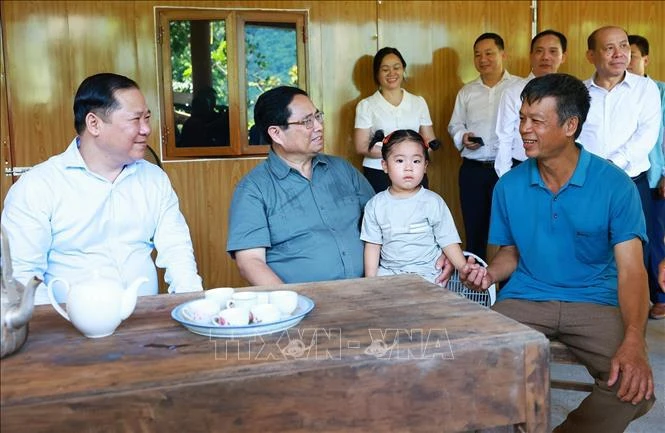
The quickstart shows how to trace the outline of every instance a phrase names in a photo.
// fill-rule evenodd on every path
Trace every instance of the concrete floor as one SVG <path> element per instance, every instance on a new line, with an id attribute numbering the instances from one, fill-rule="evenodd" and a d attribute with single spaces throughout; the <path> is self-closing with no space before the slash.
<path id="1" fill-rule="evenodd" d="M 653 370 L 657 400 L 655 405 L 646 415 L 631 423 L 626 431 L 628 433 L 665 433 L 665 320 L 649 320 L 647 328 L 647 342 L 649 346 L 649 358 Z M 569 412 L 578 406 L 581 401 L 587 394 L 583 392 L 552 389 L 551 394 L 551 422 L 553 428 L 561 423 Z M 590 376 L 583 367 L 557 364 L 552 364 L 551 369 L 551 376 L 560 379 L 583 381 L 592 381 Z"/>

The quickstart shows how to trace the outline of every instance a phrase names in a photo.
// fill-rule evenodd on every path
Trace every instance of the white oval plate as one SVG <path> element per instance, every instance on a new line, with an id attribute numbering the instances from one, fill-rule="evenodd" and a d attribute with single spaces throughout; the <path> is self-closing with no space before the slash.
<path id="1" fill-rule="evenodd" d="M 241 326 L 220 326 L 211 324 L 209 325 L 193 322 L 187 319 L 183 316 L 182 311 L 190 303 L 195 301 L 189 301 L 179 305 L 172 310 L 171 315 L 173 319 L 181 324 L 192 333 L 209 337 L 225 338 L 248 337 L 269 334 L 285 330 L 296 325 L 314 308 L 315 304 L 310 298 L 302 295 L 298 295 L 298 306 L 291 316 L 276 322 L 261 324 L 252 324 Z"/>

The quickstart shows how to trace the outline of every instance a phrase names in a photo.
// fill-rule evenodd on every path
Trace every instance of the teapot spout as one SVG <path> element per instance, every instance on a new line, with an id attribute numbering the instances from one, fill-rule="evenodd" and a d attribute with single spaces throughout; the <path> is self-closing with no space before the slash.
<path id="1" fill-rule="evenodd" d="M 121 319 L 124 320 L 130 316 L 133 312 L 135 308 L 137 301 L 138 294 L 137 293 L 139 287 L 143 284 L 149 281 L 149 279 L 145 277 L 139 277 L 126 288 L 123 294 L 123 298 L 121 314 Z"/>
<path id="2" fill-rule="evenodd" d="M 12 329 L 17 329 L 26 325 L 32 316 L 34 305 L 34 298 L 37 287 L 41 284 L 42 280 L 34 276 L 25 287 L 25 290 L 18 306 L 8 311 L 5 320 L 5 324 Z"/>

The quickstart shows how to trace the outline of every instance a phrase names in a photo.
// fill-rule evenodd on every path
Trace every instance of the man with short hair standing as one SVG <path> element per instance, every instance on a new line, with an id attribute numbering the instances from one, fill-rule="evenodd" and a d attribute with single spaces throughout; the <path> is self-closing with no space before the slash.
<path id="1" fill-rule="evenodd" d="M 459 173 L 459 183 L 461 207 L 465 229 L 465 249 L 485 259 L 486 255 L 492 192 L 498 178 L 494 170 L 494 165 L 497 147 L 496 124 L 497 111 L 502 94 L 517 78 L 509 74 L 502 65 L 505 56 L 503 39 L 496 33 L 484 33 L 477 38 L 473 45 L 475 66 L 480 75 L 477 79 L 465 85 L 458 93 L 448 130 L 455 146 L 460 151 L 463 160 Z"/>
<path id="2" fill-rule="evenodd" d="M 532 39 L 530 53 L 531 73 L 524 79 L 517 80 L 503 92 L 497 114 L 496 135 L 499 142 L 494 167 L 499 178 L 514 166 L 524 161 L 526 157 L 519 132 L 519 110 L 521 106 L 520 94 L 526 85 L 531 79 L 551 73 L 556 73 L 561 65 L 565 62 L 567 54 L 567 38 L 560 32 L 553 30 L 543 30 Z"/>
<path id="3" fill-rule="evenodd" d="M 501 177 L 496 186 L 493 199 L 490 243 L 501 246 L 483 277 L 468 267 L 459 274 L 466 286 L 485 291 L 491 284 L 511 278 L 500 291 L 493 309 L 564 343 L 585 366 L 595 380 L 593 390 L 554 432 L 614 433 L 624 432 L 630 421 L 646 413 L 653 404 L 653 375 L 648 362 L 645 332 L 648 305 L 647 298 L 646 274 L 642 261 L 642 242 L 646 237 L 645 223 L 636 186 L 625 173 L 613 164 L 589 152 L 576 142 L 588 113 L 590 97 L 585 85 L 573 76 L 556 73 L 535 78 L 528 83 L 522 93 L 523 104 L 520 110 L 520 131 L 528 159 Z"/>
<path id="4" fill-rule="evenodd" d="M 166 268 L 165 279 L 171 292 L 201 291 L 203 286 L 198 274 L 188 227 L 179 209 L 178 199 L 165 172 L 143 159 L 151 130 L 150 121 L 151 113 L 137 84 L 129 78 L 111 73 L 102 73 L 85 78 L 76 92 L 73 109 L 77 135 L 65 151 L 34 167 L 20 177 L 7 194 L 2 220 L 11 248 L 14 277 L 24 284 L 35 275 L 47 284 L 56 276 L 73 283 L 91 276 L 92 271 L 99 271 L 105 277 L 114 277 L 126 284 L 140 277 L 148 277 L 150 282 L 139 287 L 139 295 L 153 295 L 158 293 L 157 273 L 150 253 L 157 248 L 156 266 Z M 41 284 L 36 293 L 35 303 L 49 303 L 45 286 Z M 60 286 L 55 285 L 56 300 L 63 303 L 66 295 Z"/>
<path id="5" fill-rule="evenodd" d="M 588 47 L 586 55 L 589 62 L 595 65 L 596 72 L 585 83 L 591 96 L 591 106 L 588 117 L 578 141 L 589 151 L 610 161 L 623 170 L 632 178 L 638 189 L 646 222 L 651 221 L 651 201 L 647 172 L 650 166 L 648 154 L 655 145 L 659 134 L 662 114 L 659 93 L 656 84 L 647 78 L 626 71 L 630 62 L 631 50 L 626 30 L 615 26 L 600 27 L 590 34 L 587 41 Z M 643 253 L 646 267 L 649 260 L 648 240 L 644 240 Z"/>
<path id="6" fill-rule="evenodd" d="M 656 144 L 649 154 L 649 161 L 651 165 L 647 173 L 649 185 L 651 189 L 651 222 L 647 221 L 647 230 L 649 238 L 649 262 L 647 267 L 651 297 L 653 304 L 649 316 L 653 319 L 665 319 L 665 293 L 659 289 L 658 278 L 658 267 L 660 262 L 665 259 L 665 144 L 663 127 L 665 127 L 665 82 L 654 80 L 660 92 L 662 119 L 661 130 Z M 628 35 L 631 51 L 631 60 L 627 68 L 629 72 L 646 77 L 646 68 L 649 62 L 649 40 L 639 35 Z"/>

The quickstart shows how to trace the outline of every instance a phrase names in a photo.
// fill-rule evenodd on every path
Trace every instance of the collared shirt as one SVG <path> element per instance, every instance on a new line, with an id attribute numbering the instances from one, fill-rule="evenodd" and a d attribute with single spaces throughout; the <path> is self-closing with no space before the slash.
<path id="1" fill-rule="evenodd" d="M 461 151 L 462 157 L 483 161 L 494 161 L 498 145 L 498 139 L 496 135 L 496 118 L 499 105 L 503 91 L 519 78 L 511 75 L 505 70 L 502 78 L 495 86 L 491 87 L 486 86 L 480 77 L 464 86 L 458 93 L 450 122 L 448 127 L 448 131 L 457 149 Z M 478 137 L 482 137 L 485 145 L 475 150 L 471 150 L 463 146 L 462 139 L 466 132 L 472 132 Z"/>
<path id="2" fill-rule="evenodd" d="M 230 207 L 227 250 L 232 256 L 235 251 L 256 248 L 266 248 L 266 264 L 286 283 L 319 281 L 361 277 L 363 273 L 363 243 L 360 239 L 360 227 L 362 212 L 367 201 L 374 195 L 374 191 L 365 178 L 350 164 L 341 158 L 320 154 L 313 158 L 311 181 L 289 166 L 271 149 L 267 159 L 258 165 L 237 184 Z"/>
<path id="3" fill-rule="evenodd" d="M 605 160 L 589 153 L 579 145 L 579 160 L 570 180 L 556 194 L 547 188 L 541 176 L 535 159 L 529 159 L 502 176 L 495 187 L 493 196 L 489 240 L 492 245 L 515 245 L 519 252 L 518 265 L 507 284 L 499 292 L 498 299 L 520 299 L 540 301 L 582 302 L 618 306 L 617 288 L 618 276 L 613 248 L 616 244 L 636 238 L 646 241 L 646 227 L 639 195 L 635 184 L 622 170 Z"/>
<path id="4" fill-rule="evenodd" d="M 629 176 L 634 177 L 649 169 L 648 155 L 655 144 L 659 133 L 662 114 L 658 89 L 655 83 L 650 79 L 626 72 L 624 80 L 609 91 L 596 85 L 594 81 L 595 74 L 585 82 L 591 96 L 591 106 L 578 141 L 589 151 L 603 158 L 611 160 L 614 164 L 623 169 Z"/>
<path id="5" fill-rule="evenodd" d="M 654 80 L 660 92 L 662 119 L 660 132 L 656 144 L 649 154 L 650 168 L 648 172 L 649 187 L 655 189 L 661 177 L 665 177 L 665 141 L 664 137 L 665 129 L 665 82 L 657 81 Z"/>
<path id="6" fill-rule="evenodd" d="M 202 290 L 201 278 L 198 276 L 188 227 L 179 209 L 178 200 L 167 176 L 160 168 L 143 160 L 126 165 L 114 183 L 88 169 L 79 151 L 78 138 L 73 140 L 64 153 L 52 157 L 23 174 L 7 194 L 2 215 L 2 223 L 10 243 L 14 277 L 23 284 L 36 275 L 47 284 L 56 276 L 74 284 L 89 277 L 93 271 L 116 272 L 126 285 L 141 277 L 148 277 L 150 281 L 139 287 L 139 295 L 157 294 L 157 274 L 151 255 L 153 248 L 158 248 L 157 265 L 166 268 L 165 281 L 170 284 L 169 292 Z M 35 303 L 49 303 L 43 283 L 37 290 Z M 57 283 L 56 298 L 63 303 L 65 295 L 63 288 Z"/>
<path id="7" fill-rule="evenodd" d="M 520 125 L 519 113 L 522 103 L 520 95 L 527 83 L 533 79 L 535 76 L 532 71 L 525 79 L 518 79 L 512 84 L 506 88 L 502 95 L 497 114 L 496 134 L 498 142 L 494 168 L 499 177 L 512 168 L 512 158 L 523 162 L 526 158 L 521 136 L 519 132 L 519 123 Z"/>
<path id="8" fill-rule="evenodd" d="M 386 136 L 396 130 L 403 129 L 409 129 L 419 132 L 421 126 L 431 126 L 432 122 L 426 101 L 423 97 L 414 95 L 402 89 L 403 96 L 399 105 L 395 106 L 386 100 L 379 91 L 359 102 L 356 108 L 355 129 L 370 129 L 371 134 L 378 130 L 383 130 Z M 382 170 L 381 158 L 374 158 L 364 157 L 362 166 Z"/>

